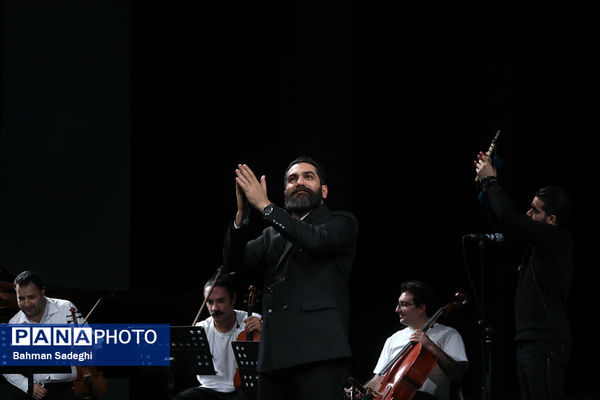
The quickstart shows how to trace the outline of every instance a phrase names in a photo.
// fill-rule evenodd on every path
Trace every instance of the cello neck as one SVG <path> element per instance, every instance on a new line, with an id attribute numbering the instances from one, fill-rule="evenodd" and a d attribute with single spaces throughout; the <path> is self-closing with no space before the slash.
<path id="1" fill-rule="evenodd" d="M 455 294 L 455 300 L 438 309 L 433 315 L 425 324 L 421 329 L 423 332 L 427 332 L 437 321 L 441 317 L 450 313 L 454 308 L 463 306 L 467 304 L 467 296 L 462 292 L 460 291 Z"/>
<path id="2" fill-rule="evenodd" d="M 424 332 L 427 332 L 437 321 L 444 313 L 444 307 L 441 307 L 436 311 L 432 317 L 430 317 L 420 330 Z"/>

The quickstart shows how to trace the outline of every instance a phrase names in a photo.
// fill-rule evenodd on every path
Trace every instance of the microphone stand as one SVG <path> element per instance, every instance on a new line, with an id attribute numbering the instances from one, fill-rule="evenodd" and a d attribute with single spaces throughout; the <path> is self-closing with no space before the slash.
<path id="1" fill-rule="evenodd" d="M 479 250 L 481 271 L 480 275 L 481 311 L 481 318 L 478 322 L 481 332 L 482 344 L 481 342 L 482 360 L 482 367 L 481 400 L 489 400 L 491 396 L 492 370 L 492 337 L 494 332 L 493 328 L 489 325 L 485 315 L 485 279 L 484 252 L 485 244 L 484 240 L 480 239 L 478 244 Z"/>

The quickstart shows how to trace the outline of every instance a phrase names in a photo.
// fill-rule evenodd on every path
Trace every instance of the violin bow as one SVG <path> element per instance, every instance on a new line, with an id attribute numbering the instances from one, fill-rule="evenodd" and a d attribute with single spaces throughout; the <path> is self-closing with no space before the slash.
<path id="1" fill-rule="evenodd" d="M 83 324 L 86 324 L 89 318 L 102 301 L 102 297 L 100 297 L 92 308 L 84 319 L 83 322 Z"/>
<path id="2" fill-rule="evenodd" d="M 209 291 L 205 297 L 202 303 L 192 324 L 194 327 L 200 318 L 202 311 L 206 304 L 208 299 L 210 296 L 215 286 L 214 284 L 219 278 L 221 274 L 223 267 L 224 266 L 222 266 L 217 269 L 217 272 L 212 285 Z"/>

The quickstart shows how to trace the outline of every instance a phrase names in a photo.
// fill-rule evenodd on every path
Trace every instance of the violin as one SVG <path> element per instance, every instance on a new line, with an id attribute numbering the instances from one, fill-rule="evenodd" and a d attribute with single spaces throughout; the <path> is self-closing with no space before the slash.
<path id="1" fill-rule="evenodd" d="M 401 350 L 384 368 L 380 374 L 381 378 L 377 383 L 379 384 L 379 389 L 373 392 L 377 400 L 405 400 L 412 399 L 414 395 L 423 384 L 436 364 L 436 359 L 434 355 L 423 347 L 421 343 L 408 342 Z M 425 332 L 430 329 L 439 318 L 449 313 L 456 307 L 463 306 L 468 302 L 465 294 L 461 292 L 456 292 L 454 301 L 437 310 L 435 314 L 431 317 L 421 329 L 421 331 Z"/>
<path id="2" fill-rule="evenodd" d="M 237 341 L 260 341 L 261 334 L 257 332 L 248 332 L 244 330 L 237 336 Z M 255 296 L 256 288 L 254 285 L 250 285 L 249 289 L 248 300 L 248 317 L 251 317 L 254 311 L 255 305 Z M 234 386 L 236 390 L 240 390 L 242 387 L 242 382 L 240 372 L 238 367 L 234 377 Z"/>
<path id="3" fill-rule="evenodd" d="M 73 391 L 76 398 L 87 400 L 94 400 L 99 398 L 106 392 L 107 386 L 106 378 L 104 377 L 103 373 L 92 366 L 76 366 L 77 376 L 73 383 Z M 75 325 L 78 325 L 77 320 L 76 309 L 72 307 L 70 310 L 71 311 L 72 321 Z M 84 324 L 86 322 L 89 316 L 100 303 L 101 299 L 99 299 L 88 315 L 84 320 Z"/>

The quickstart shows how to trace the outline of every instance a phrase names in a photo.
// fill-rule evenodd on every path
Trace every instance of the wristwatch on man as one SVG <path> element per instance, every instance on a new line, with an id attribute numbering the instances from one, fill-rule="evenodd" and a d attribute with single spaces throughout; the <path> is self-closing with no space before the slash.
<path id="1" fill-rule="evenodd" d="M 271 203 L 264 207 L 262 211 L 263 216 L 267 217 L 268 216 L 273 212 L 273 204 Z"/>
<path id="2" fill-rule="evenodd" d="M 485 189 L 489 186 L 497 181 L 497 177 L 495 176 L 487 176 L 481 179 L 480 178 L 480 183 L 483 188 Z"/>

